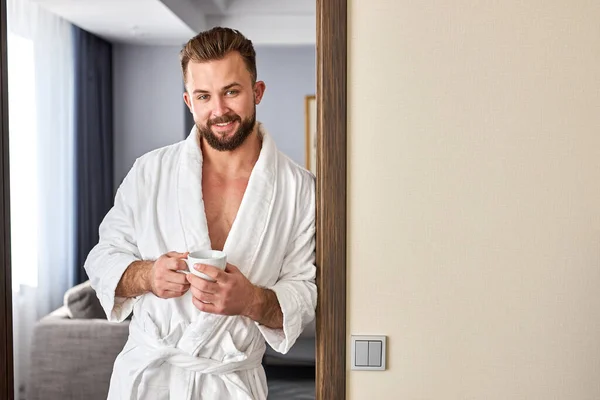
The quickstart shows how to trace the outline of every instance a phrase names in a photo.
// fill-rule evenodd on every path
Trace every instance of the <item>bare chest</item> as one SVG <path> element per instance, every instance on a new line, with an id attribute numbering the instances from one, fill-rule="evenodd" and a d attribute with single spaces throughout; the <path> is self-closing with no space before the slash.
<path id="1" fill-rule="evenodd" d="M 213 250 L 222 250 L 238 212 L 240 205 L 248 183 L 248 179 L 240 179 L 228 181 L 219 180 L 209 177 L 203 177 L 202 190 L 210 240 Z"/>

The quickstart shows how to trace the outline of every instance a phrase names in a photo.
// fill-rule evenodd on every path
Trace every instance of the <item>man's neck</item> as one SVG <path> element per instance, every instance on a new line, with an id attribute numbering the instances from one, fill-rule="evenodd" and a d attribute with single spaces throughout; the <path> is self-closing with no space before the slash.
<path id="1" fill-rule="evenodd" d="M 253 131 L 239 147 L 231 151 L 220 151 L 216 150 L 207 144 L 205 140 L 201 137 L 200 143 L 203 159 L 203 169 L 219 175 L 225 178 L 238 178 L 241 176 L 249 176 L 259 156 L 262 145 L 262 140 L 256 126 Z"/>

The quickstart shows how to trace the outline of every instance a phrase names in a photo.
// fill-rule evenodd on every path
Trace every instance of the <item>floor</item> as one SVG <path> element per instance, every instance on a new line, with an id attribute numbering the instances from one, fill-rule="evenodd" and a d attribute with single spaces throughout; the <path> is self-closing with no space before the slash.
<path id="1" fill-rule="evenodd" d="M 315 367 L 293 367 L 271 366 L 265 368 L 269 390 L 268 400 L 315 400 Z M 24 388 L 21 388 L 20 393 L 15 398 L 19 400 L 26 400 Z"/>
<path id="2" fill-rule="evenodd" d="M 269 390 L 268 400 L 315 400 L 315 367 L 293 367 L 271 366 L 265 368 Z"/>

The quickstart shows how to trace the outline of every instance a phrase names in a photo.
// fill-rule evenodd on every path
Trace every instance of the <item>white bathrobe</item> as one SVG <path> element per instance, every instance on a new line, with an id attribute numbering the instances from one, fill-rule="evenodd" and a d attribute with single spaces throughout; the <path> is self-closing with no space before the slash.
<path id="1" fill-rule="evenodd" d="M 315 177 L 278 151 L 273 140 L 259 123 L 259 131 L 263 137 L 262 149 L 252 172 L 238 212 L 224 247 L 229 263 L 237 266 L 253 284 L 274 290 L 283 312 L 283 329 L 270 329 L 242 316 L 223 316 L 200 312 L 192 303 L 191 290 L 179 298 L 161 299 L 150 293 L 130 299 L 115 297 L 115 288 L 128 265 L 137 260 L 153 260 L 170 251 L 185 252 L 211 248 L 202 195 L 202 155 L 197 143 L 195 128 L 185 141 L 150 152 L 137 160 L 117 192 L 114 205 L 100 226 L 100 240 L 88 256 L 85 268 L 110 321 L 123 321 L 133 311 L 128 341 L 115 361 L 108 399 L 219 399 L 265 399 L 267 395 L 266 377 L 261 364 L 266 342 L 279 352 L 286 354 L 306 325 L 315 317 L 316 296 L 314 256 L 315 240 Z"/>

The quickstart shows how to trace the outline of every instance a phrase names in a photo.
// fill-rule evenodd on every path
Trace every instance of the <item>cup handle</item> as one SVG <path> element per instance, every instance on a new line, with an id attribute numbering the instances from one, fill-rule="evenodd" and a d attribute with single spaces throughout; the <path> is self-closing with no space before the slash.
<path id="1" fill-rule="evenodd" d="M 191 272 L 188 270 L 176 270 L 176 272 L 177 272 L 185 274 L 189 274 Z M 183 259 L 186 263 L 189 269 L 189 264 L 187 260 L 188 259 Z"/>

